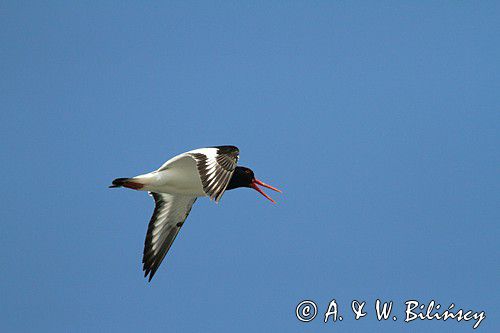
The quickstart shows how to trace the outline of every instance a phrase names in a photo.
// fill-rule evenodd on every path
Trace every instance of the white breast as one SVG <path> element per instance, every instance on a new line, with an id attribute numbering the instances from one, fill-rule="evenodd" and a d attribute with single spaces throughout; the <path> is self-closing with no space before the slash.
<path id="1" fill-rule="evenodd" d="M 171 159 L 164 164 L 157 170 L 153 172 L 135 177 L 133 178 L 139 180 L 146 186 L 140 190 L 142 190 L 160 193 L 181 194 L 196 197 L 206 196 L 196 165 L 196 161 L 190 156 L 185 154 L 181 154 Z"/>

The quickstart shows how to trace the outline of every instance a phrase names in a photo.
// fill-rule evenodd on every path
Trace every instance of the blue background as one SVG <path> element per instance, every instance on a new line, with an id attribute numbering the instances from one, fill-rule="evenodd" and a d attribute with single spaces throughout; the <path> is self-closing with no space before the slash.
<path id="1" fill-rule="evenodd" d="M 499 331 L 499 215 L 500 174 L 499 58 L 500 5 L 496 2 L 321 2 L 121 2 L 36 2 L 5 1 L 0 5 L 1 71 L 1 129 L 2 218 L 0 238 L 0 328 L 2 332 L 134 331 L 181 332 L 226 331 L 411 331 L 470 332 L 473 322 L 404 321 L 404 301 L 414 299 L 427 303 L 434 298 L 444 309 L 452 302 L 459 308 L 487 311 L 479 330 L 487 332 Z M 261 179 L 282 189 L 284 194 L 271 193 L 279 204 L 273 205 L 253 191 L 241 189 L 226 193 L 219 206 L 205 199 L 199 200 L 151 284 L 143 278 L 140 264 L 147 225 L 154 205 L 147 193 L 106 188 L 113 178 L 130 176 L 154 170 L 172 156 L 191 149 L 220 144 L 237 145 L 241 151 L 240 165 L 250 166 Z M 302 299 L 313 299 L 321 313 L 308 325 L 295 319 L 295 307 Z M 392 300 L 397 321 L 377 322 L 373 309 L 375 299 Z M 324 324 L 321 317 L 331 299 L 337 299 L 344 321 Z M 367 301 L 368 316 L 356 322 L 348 306 L 353 299 Z"/>

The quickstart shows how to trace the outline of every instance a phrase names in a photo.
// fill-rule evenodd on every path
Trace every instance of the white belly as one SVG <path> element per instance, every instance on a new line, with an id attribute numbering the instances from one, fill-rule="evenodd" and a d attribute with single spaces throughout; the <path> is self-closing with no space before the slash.
<path id="1" fill-rule="evenodd" d="M 185 158 L 177 159 L 167 165 L 162 166 L 159 170 L 146 174 L 135 177 L 133 178 L 142 181 L 140 182 L 146 185 L 140 190 L 150 191 L 159 193 L 180 194 L 196 197 L 207 196 L 203 190 L 203 186 L 197 169 L 195 160 L 190 157 L 183 157 Z"/>
<path id="2" fill-rule="evenodd" d="M 206 196 L 201 181 L 197 171 L 195 177 L 193 175 L 189 175 L 183 170 L 172 169 L 159 172 L 158 173 L 159 182 L 158 185 L 154 186 L 154 192 L 164 193 L 179 194 L 194 196 L 198 197 L 202 196 Z"/>

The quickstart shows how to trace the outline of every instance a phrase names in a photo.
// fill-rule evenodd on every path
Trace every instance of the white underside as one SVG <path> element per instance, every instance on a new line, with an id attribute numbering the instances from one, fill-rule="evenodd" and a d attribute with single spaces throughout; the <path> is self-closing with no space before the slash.
<path id="1" fill-rule="evenodd" d="M 145 186 L 139 190 L 148 191 L 159 193 L 180 194 L 195 197 L 199 197 L 206 196 L 198 171 L 195 160 L 190 156 L 185 153 L 171 159 L 164 164 L 157 170 L 150 173 L 137 176 L 132 179 L 137 181 Z"/>

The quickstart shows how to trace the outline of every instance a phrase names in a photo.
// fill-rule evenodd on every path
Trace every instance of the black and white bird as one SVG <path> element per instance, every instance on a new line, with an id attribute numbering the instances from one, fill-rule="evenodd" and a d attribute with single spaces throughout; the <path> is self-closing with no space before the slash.
<path id="1" fill-rule="evenodd" d="M 281 191 L 255 178 L 253 171 L 249 168 L 237 166 L 239 155 L 239 149 L 234 146 L 218 146 L 214 147 L 197 149 L 186 152 L 174 157 L 163 164 L 158 170 L 131 178 L 118 178 L 112 181 L 110 188 L 121 187 L 144 191 L 148 191 L 155 201 L 155 208 L 148 227 L 143 254 L 143 270 L 146 278 L 149 274 L 150 282 L 171 246 L 197 198 L 207 196 L 218 202 L 221 198 L 225 191 L 241 187 L 253 188 L 274 203 L 273 199 L 263 192 L 258 186 L 259 185 L 281 193 Z"/>

